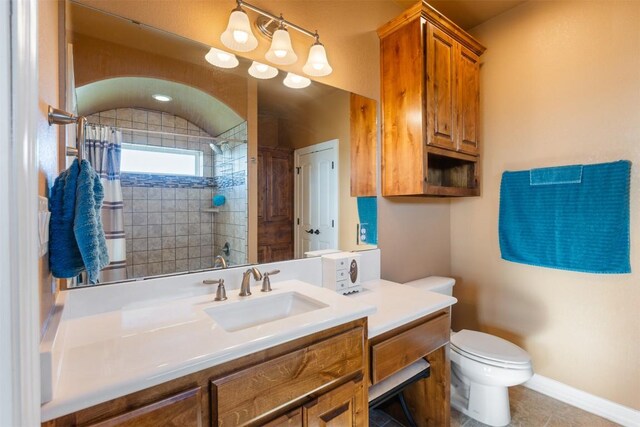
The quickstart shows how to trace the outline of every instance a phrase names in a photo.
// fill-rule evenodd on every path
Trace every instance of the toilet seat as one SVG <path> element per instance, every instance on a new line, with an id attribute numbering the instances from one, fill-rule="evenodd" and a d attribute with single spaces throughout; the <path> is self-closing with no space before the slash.
<path id="1" fill-rule="evenodd" d="M 509 369 L 531 369 L 531 359 L 527 352 L 521 348 L 503 339 L 487 334 L 475 331 L 466 330 L 462 330 L 452 335 L 450 341 L 452 350 L 463 356 L 488 365 Z"/>

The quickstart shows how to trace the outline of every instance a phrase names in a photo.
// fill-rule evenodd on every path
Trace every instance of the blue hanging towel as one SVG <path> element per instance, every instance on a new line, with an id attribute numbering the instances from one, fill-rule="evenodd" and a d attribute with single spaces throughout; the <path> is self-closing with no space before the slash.
<path id="1" fill-rule="evenodd" d="M 360 226 L 360 241 L 366 244 L 377 245 L 377 197 L 357 197 L 357 203 Z"/>
<path id="2" fill-rule="evenodd" d="M 526 264 L 559 269 L 591 273 L 612 274 L 630 273 L 630 176 L 631 164 L 628 160 L 608 163 L 557 167 L 503 173 L 500 192 L 499 239 L 502 258 L 506 260 Z"/>
<path id="3" fill-rule="evenodd" d="M 50 268 L 54 277 L 63 278 L 75 277 L 86 269 L 89 283 L 97 283 L 99 271 L 109 264 L 108 253 L 100 213 L 104 194 L 102 185 L 99 177 L 88 161 L 84 160 L 80 162 L 76 159 L 71 166 L 56 179 L 53 186 L 49 203 L 51 212 L 49 249 L 50 253 Z"/>

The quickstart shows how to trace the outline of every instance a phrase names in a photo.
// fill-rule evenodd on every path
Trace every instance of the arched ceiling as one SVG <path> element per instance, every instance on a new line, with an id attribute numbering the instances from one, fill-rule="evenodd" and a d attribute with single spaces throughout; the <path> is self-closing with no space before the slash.
<path id="1" fill-rule="evenodd" d="M 99 112 L 119 108 L 139 108 L 166 112 L 183 118 L 193 123 L 211 135 L 216 136 L 242 123 L 245 120 L 225 104 L 205 92 L 183 84 L 160 79 L 141 77 L 119 77 L 99 81 L 85 85 L 76 89 L 78 113 L 85 116 Z M 168 102 L 160 102 L 151 97 L 155 94 L 169 95 L 173 99 Z"/>

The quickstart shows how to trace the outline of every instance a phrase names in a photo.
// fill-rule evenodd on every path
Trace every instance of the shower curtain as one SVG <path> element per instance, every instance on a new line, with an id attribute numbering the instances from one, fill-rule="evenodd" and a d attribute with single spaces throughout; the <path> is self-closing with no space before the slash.
<path id="1" fill-rule="evenodd" d="M 124 227 L 123 200 L 120 179 L 120 167 L 122 135 L 120 131 L 107 126 L 91 125 L 86 128 L 85 148 L 86 158 L 99 175 L 104 188 L 104 198 L 101 212 L 109 256 L 110 264 L 101 271 L 98 282 L 108 282 L 126 279 L 126 247 Z"/>

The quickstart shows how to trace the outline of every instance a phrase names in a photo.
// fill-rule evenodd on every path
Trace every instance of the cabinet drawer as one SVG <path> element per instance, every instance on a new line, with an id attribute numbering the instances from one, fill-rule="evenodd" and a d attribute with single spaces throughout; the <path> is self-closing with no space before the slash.
<path id="1" fill-rule="evenodd" d="M 448 342 L 450 333 L 450 317 L 448 311 L 443 313 L 423 323 L 419 324 L 388 339 L 373 345 L 371 349 L 372 377 L 372 385 L 379 382 L 428 354 Z"/>
<path id="2" fill-rule="evenodd" d="M 101 422 L 90 424 L 90 427 L 106 427 L 117 426 L 121 427 L 130 426 L 171 426 L 202 427 L 201 387 L 197 387 L 177 394 L 162 400 L 105 420 Z"/>
<path id="3" fill-rule="evenodd" d="M 212 410 L 214 425 L 223 426 L 235 426 L 249 424 L 266 415 L 276 411 L 289 403 L 299 400 L 326 386 L 357 374 L 363 367 L 364 341 L 364 328 L 358 327 L 304 348 L 216 380 L 211 381 L 213 406 Z"/>

